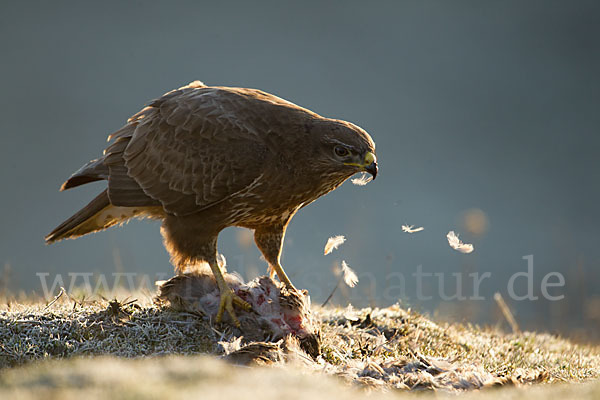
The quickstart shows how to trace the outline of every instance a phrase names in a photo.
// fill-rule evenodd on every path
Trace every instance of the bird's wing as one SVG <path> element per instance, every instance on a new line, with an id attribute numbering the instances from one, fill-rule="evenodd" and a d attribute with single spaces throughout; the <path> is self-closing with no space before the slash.
<path id="1" fill-rule="evenodd" d="M 114 199 L 121 198 L 130 203 L 147 201 L 149 197 L 163 205 L 166 211 L 180 216 L 195 212 L 228 198 L 257 184 L 265 168 L 265 160 L 268 156 L 268 148 L 261 138 L 260 132 L 270 128 L 263 117 L 264 110 L 255 110 L 239 95 L 220 89 L 192 83 L 186 87 L 167 93 L 130 118 L 127 125 L 108 138 L 115 141 L 106 150 L 106 163 L 111 169 L 109 180 L 109 195 L 114 204 Z"/>

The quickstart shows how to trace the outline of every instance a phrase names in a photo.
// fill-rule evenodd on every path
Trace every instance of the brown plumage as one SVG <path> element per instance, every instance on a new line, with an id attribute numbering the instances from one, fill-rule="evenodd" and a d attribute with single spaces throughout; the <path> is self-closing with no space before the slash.
<path id="1" fill-rule="evenodd" d="M 280 255 L 287 224 L 298 210 L 340 185 L 358 171 L 367 171 L 375 177 L 377 170 L 374 142 L 364 130 L 348 122 L 326 118 L 273 95 L 254 89 L 204 86 L 199 80 L 179 89 L 167 93 L 130 118 L 125 126 L 109 136 L 110 143 L 101 158 L 90 161 L 63 184 L 62 190 L 99 180 L 108 180 L 108 188 L 89 204 L 46 236 L 47 244 L 101 230 L 135 217 L 157 218 L 163 221 L 161 231 L 177 272 L 181 273 L 201 262 L 209 263 L 221 290 L 221 305 L 218 320 L 226 309 L 237 324 L 232 304 L 248 308 L 247 304 L 232 293 L 223 279 L 217 261 L 217 237 L 220 231 L 229 226 L 239 226 L 254 230 L 255 241 L 269 265 L 289 288 L 294 289 L 280 264 Z"/>

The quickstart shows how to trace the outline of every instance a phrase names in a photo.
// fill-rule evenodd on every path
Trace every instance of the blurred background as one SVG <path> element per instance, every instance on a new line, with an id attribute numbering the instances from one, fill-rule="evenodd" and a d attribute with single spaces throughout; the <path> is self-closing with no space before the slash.
<path id="1" fill-rule="evenodd" d="M 492 296 L 499 291 L 523 329 L 538 329 L 595 341 L 600 331 L 600 170 L 598 161 L 600 116 L 600 3 L 593 1 L 471 1 L 312 2 L 269 2 L 25 1 L 0 3 L 0 132 L 1 216 L 0 243 L 1 290 L 11 293 L 41 293 L 40 273 L 55 274 L 121 272 L 168 276 L 173 272 L 161 241 L 158 222 L 142 221 L 75 240 L 44 246 L 44 235 L 94 197 L 105 185 L 100 182 L 59 194 L 59 185 L 85 162 L 100 155 L 108 136 L 151 99 L 198 78 L 210 85 L 253 87 L 268 91 L 327 116 L 352 121 L 370 132 L 377 144 L 381 175 L 363 188 L 349 183 L 299 212 L 289 227 L 282 263 L 297 286 L 309 289 L 314 303 L 322 303 L 337 284 L 336 267 L 344 259 L 357 273 L 361 282 L 354 288 L 338 288 L 330 303 L 339 305 L 386 306 L 396 302 L 447 320 L 507 326 Z M 229 268 L 249 279 L 265 272 L 265 264 L 245 231 L 231 227 L 220 236 L 220 250 L 227 258 Z M 550 272 L 562 273 L 565 286 L 548 289 L 551 295 L 565 298 L 552 302 L 541 295 L 542 280 Z M 507 290 L 512 275 L 528 271 L 528 255 L 533 255 L 533 275 L 514 279 L 514 292 L 522 296 L 531 288 L 539 300 L 515 300 Z M 476 248 L 472 254 L 462 254 L 450 248 L 445 236 L 451 229 Z M 348 241 L 331 255 L 322 256 L 327 237 L 343 233 Z M 470 274 L 491 273 L 474 295 Z M 401 224 L 423 226 L 426 230 L 412 235 L 401 231 Z M 421 294 L 414 275 L 418 271 L 437 274 L 422 280 Z M 472 300 L 448 299 L 459 289 Z"/>

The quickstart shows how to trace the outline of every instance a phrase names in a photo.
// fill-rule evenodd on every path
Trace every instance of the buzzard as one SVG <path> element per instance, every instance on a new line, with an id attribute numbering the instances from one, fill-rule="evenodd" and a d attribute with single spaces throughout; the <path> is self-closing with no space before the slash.
<path id="1" fill-rule="evenodd" d="M 162 220 L 161 232 L 177 274 L 202 263 L 210 265 L 221 294 L 217 321 L 221 320 L 225 310 L 238 325 L 233 306 L 249 309 L 249 305 L 228 287 L 218 264 L 217 239 L 219 232 L 230 225 L 253 229 L 256 244 L 271 268 L 288 289 L 296 290 L 280 264 L 280 256 L 287 225 L 298 210 L 337 187 L 357 172 L 366 171 L 375 178 L 378 171 L 374 143 L 369 134 L 359 127 L 346 121 L 326 118 L 271 94 L 256 89 L 207 86 L 197 80 L 155 100 L 129 119 L 126 125 L 108 137 L 110 143 L 100 158 L 90 161 L 77 171 L 62 185 L 61 190 L 100 180 L 108 181 L 107 188 L 83 208 L 53 230 L 45 239 L 48 244 L 102 230 L 133 218 L 152 218 Z"/>

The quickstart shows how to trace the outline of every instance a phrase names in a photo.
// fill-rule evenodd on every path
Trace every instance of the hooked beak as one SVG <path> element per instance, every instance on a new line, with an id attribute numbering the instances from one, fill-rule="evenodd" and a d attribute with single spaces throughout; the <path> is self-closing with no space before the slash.
<path id="1" fill-rule="evenodd" d="M 373 180 L 375 180 L 378 172 L 378 169 L 376 157 L 372 152 L 366 152 L 364 160 L 365 164 L 363 166 L 364 170 L 372 175 Z"/>
<path id="2" fill-rule="evenodd" d="M 376 177 L 378 172 L 377 160 L 375 154 L 371 152 L 366 152 L 364 159 L 362 163 L 358 162 L 348 162 L 343 164 L 347 165 L 360 168 L 360 170 L 370 173 L 372 175 L 373 181 Z"/>
<path id="3" fill-rule="evenodd" d="M 378 167 L 376 162 L 374 162 L 365 167 L 365 171 L 371 174 L 373 179 L 374 180 L 375 180 L 378 172 Z"/>

